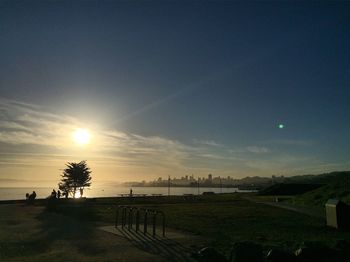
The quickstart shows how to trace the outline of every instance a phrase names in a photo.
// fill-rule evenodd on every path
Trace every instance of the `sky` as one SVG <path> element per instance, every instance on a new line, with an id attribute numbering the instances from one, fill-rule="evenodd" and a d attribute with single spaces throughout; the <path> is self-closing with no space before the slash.
<path id="1" fill-rule="evenodd" d="M 147 180 L 187 175 L 232 177 L 315 174 L 337 170 L 350 170 L 350 48 L 350 2 L 253 1 L 0 1 L 0 186 L 10 186 L 40 184 L 57 184 L 66 162 L 86 160 L 92 171 L 93 182 L 100 183 Z M 72 140 L 72 134 L 78 127 L 90 130 L 91 142 L 83 146 Z"/>

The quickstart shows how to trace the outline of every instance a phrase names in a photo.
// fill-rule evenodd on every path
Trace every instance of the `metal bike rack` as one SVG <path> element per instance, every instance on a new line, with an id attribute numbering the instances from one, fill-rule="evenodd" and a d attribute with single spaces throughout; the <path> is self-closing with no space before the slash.
<path id="1" fill-rule="evenodd" d="M 147 234 L 148 229 L 148 225 L 149 219 L 152 219 L 152 236 L 154 237 L 156 236 L 157 216 L 161 216 L 160 220 L 162 224 L 162 235 L 165 236 L 165 216 L 164 212 L 152 209 L 138 207 L 119 205 L 116 209 L 115 228 L 118 228 L 119 224 L 123 230 L 127 226 L 127 230 L 132 230 L 134 221 L 135 219 L 135 231 L 139 233 L 141 221 L 143 224 L 143 234 Z"/>

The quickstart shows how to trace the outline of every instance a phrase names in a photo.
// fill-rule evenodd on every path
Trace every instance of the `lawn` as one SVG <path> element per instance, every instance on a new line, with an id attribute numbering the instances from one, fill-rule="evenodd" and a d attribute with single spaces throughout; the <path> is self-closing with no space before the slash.
<path id="1" fill-rule="evenodd" d="M 55 213 L 45 211 L 44 202 L 38 201 L 37 206 L 26 206 L 22 204 L 0 205 L 0 260 L 19 261 L 75 260 L 93 261 L 97 259 L 104 261 L 110 259 L 128 257 L 142 257 L 143 261 L 155 261 L 155 257 L 148 253 L 137 249 L 122 239 L 116 239 L 113 235 L 96 230 L 97 226 L 114 224 L 115 218 L 115 206 L 120 205 L 129 205 L 146 207 L 163 211 L 166 215 L 166 223 L 168 228 L 172 228 L 199 236 L 204 244 L 196 244 L 190 249 L 197 250 L 205 245 L 213 246 L 228 257 L 233 243 L 243 241 L 251 241 L 262 244 L 265 251 L 276 246 L 292 251 L 299 247 L 304 242 L 313 241 L 332 247 L 336 241 L 343 239 L 350 241 L 350 232 L 340 232 L 326 227 L 324 218 L 313 217 L 287 210 L 247 200 L 247 195 L 241 194 L 223 194 L 225 195 L 200 196 L 185 198 L 181 197 L 141 198 L 108 198 L 72 200 L 61 200 Z M 256 201 L 260 197 L 250 197 Z"/>
<path id="2" fill-rule="evenodd" d="M 59 208 L 60 212 L 81 219 L 97 221 L 100 223 L 113 223 L 115 218 L 114 211 L 114 207 L 118 204 L 128 204 L 152 208 L 165 212 L 166 216 L 167 226 L 173 228 L 197 234 L 208 239 L 208 245 L 214 246 L 227 255 L 233 243 L 239 241 L 252 241 L 263 244 L 265 249 L 275 246 L 283 247 L 290 250 L 294 250 L 306 241 L 316 241 L 326 245 L 331 246 L 339 239 L 345 239 L 350 241 L 350 232 L 340 232 L 326 227 L 324 218 L 316 218 L 275 207 L 255 203 L 242 198 L 240 194 L 224 194 L 226 195 L 207 196 L 203 196 L 189 200 L 185 200 L 179 197 L 155 199 L 135 199 L 131 200 L 125 199 L 98 199 L 93 202 L 87 202 L 84 204 L 70 204 L 64 205 Z"/>
<path id="3" fill-rule="evenodd" d="M 0 261 L 34 261 L 38 262 L 55 261 L 145 261 L 149 262 L 158 261 L 166 261 L 166 259 L 138 249 L 125 239 L 117 238 L 113 235 L 96 229 L 95 224 L 90 222 L 83 222 L 69 216 L 53 213 L 46 212 L 42 206 L 28 206 L 21 204 L 12 204 L 8 205 L 0 204 Z"/>

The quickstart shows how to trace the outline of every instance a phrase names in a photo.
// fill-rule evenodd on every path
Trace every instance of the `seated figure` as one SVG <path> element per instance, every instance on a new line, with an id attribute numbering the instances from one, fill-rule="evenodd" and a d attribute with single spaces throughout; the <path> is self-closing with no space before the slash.
<path id="1" fill-rule="evenodd" d="M 33 204 L 36 197 L 36 193 L 34 190 L 33 193 L 28 196 L 27 203 L 29 204 Z"/>

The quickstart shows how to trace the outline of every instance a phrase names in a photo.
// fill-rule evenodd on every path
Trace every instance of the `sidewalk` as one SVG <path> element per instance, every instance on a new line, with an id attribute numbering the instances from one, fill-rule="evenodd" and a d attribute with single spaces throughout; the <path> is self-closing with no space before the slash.
<path id="1" fill-rule="evenodd" d="M 313 217 L 318 218 L 324 218 L 325 216 L 318 211 L 307 208 L 299 207 L 293 205 L 285 202 L 276 202 L 260 201 L 250 197 L 241 197 L 244 199 L 258 204 L 262 204 L 271 206 L 281 208 L 299 213 Z"/>
<path id="2" fill-rule="evenodd" d="M 159 233 L 154 237 L 149 233 L 145 234 L 141 231 L 137 232 L 133 229 L 129 230 L 125 227 L 123 230 L 121 227 L 116 228 L 113 224 L 112 226 L 103 226 L 98 228 L 101 230 L 110 233 L 116 236 L 116 238 L 128 240 L 134 246 L 141 250 L 154 254 L 156 254 L 164 258 L 168 261 L 180 261 L 178 262 L 187 261 L 196 261 L 191 257 L 191 253 L 195 251 L 191 249 L 191 246 L 197 245 L 202 242 L 203 243 L 202 239 L 199 237 L 167 228 L 166 231 L 166 236 L 164 237 Z M 143 225 L 140 225 L 140 228 L 143 228 Z"/>

